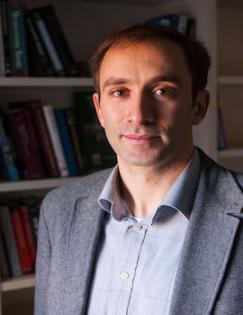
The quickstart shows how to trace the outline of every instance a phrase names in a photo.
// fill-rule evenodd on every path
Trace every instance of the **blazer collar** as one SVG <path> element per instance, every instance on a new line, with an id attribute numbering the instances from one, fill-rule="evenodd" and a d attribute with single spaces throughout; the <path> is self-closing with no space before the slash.
<path id="1" fill-rule="evenodd" d="M 239 223 L 239 219 L 228 215 L 227 212 L 233 212 L 240 213 L 243 205 L 243 195 L 240 189 L 236 183 L 231 173 L 218 167 L 214 162 L 201 153 L 203 163 L 202 170 L 189 224 L 179 263 L 172 300 L 170 315 L 210 314 L 214 305 L 215 299 L 220 287 L 223 277 L 231 252 L 234 239 Z"/>

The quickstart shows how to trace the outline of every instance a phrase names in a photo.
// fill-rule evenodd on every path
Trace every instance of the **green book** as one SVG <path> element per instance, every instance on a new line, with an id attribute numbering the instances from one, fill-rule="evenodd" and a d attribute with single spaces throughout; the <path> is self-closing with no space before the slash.
<path id="1" fill-rule="evenodd" d="M 104 130 L 101 126 L 96 115 L 95 108 L 93 104 L 92 96 L 93 92 L 76 91 L 73 95 L 74 110 L 77 122 L 77 131 L 86 167 L 86 169 L 91 170 L 101 169 L 109 167 L 114 166 L 116 162 L 116 158 L 115 154 L 107 140 Z"/>

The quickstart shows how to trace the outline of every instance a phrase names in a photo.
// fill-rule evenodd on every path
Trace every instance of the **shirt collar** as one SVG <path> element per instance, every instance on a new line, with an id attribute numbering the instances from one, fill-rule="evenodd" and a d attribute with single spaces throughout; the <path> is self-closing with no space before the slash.
<path id="1" fill-rule="evenodd" d="M 185 169 L 181 173 L 176 180 L 167 193 L 163 198 L 160 203 L 159 207 L 155 209 L 154 214 L 152 220 L 153 222 L 161 219 L 161 215 L 166 211 L 160 211 L 160 209 L 167 207 L 173 208 L 174 210 L 179 211 L 189 220 L 190 215 L 193 201 L 196 190 L 201 168 L 200 157 L 197 149 L 195 149 L 192 158 Z M 106 182 L 100 195 L 98 199 L 99 204 L 102 208 L 104 210 L 111 214 L 116 220 L 120 221 L 126 219 L 130 216 L 130 213 L 125 202 L 120 196 L 119 188 L 120 184 L 120 178 L 118 166 L 116 166 L 113 170 Z"/>

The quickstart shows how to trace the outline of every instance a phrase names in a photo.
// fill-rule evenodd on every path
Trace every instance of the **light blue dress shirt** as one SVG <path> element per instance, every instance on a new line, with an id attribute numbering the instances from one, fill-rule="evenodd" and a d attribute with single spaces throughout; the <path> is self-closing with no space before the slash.
<path id="1" fill-rule="evenodd" d="M 139 221 L 132 217 L 124 201 L 120 196 L 118 187 L 119 173 L 117 166 L 113 171 L 104 187 L 99 199 L 100 207 L 107 213 L 93 277 L 87 315 L 168 315 L 170 308 L 178 263 L 187 228 L 191 210 L 200 174 L 200 158 L 196 149 L 188 166 L 179 176 L 159 205 L 154 214 Z"/>

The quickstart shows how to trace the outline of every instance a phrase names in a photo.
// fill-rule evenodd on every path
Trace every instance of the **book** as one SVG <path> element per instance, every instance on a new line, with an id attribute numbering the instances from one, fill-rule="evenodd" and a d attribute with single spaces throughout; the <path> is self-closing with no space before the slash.
<path id="1" fill-rule="evenodd" d="M 65 71 L 63 63 L 59 56 L 46 24 L 44 19 L 39 9 L 34 9 L 29 11 L 31 17 L 34 25 L 35 25 L 41 38 L 48 55 L 52 63 L 54 70 L 55 75 L 58 76 L 65 76 Z"/>
<path id="2" fill-rule="evenodd" d="M 70 76 L 79 76 L 80 72 L 77 65 L 75 61 L 71 50 L 69 46 L 63 31 L 62 27 L 55 10 L 53 6 L 51 5 L 46 5 L 48 6 L 43 6 L 38 8 L 46 24 L 48 30 L 52 39 L 58 54 L 60 57 L 64 66 L 66 74 Z"/>
<path id="3" fill-rule="evenodd" d="M 20 264 L 15 238 L 11 221 L 9 209 L 7 205 L 0 205 L 0 223 L 1 229 L 6 247 L 9 261 L 11 274 L 14 276 L 18 276 L 22 274 L 22 270 Z"/>
<path id="4" fill-rule="evenodd" d="M 0 75 L 1 77 L 5 76 L 5 62 L 4 49 L 4 45 L 3 28 L 3 19 L 2 10 L 1 1 L 0 3 L 0 57 L 1 55 L 0 62 Z"/>
<path id="5" fill-rule="evenodd" d="M 28 60 L 26 41 L 26 33 L 24 13 L 24 8 L 20 0 L 7 0 L 8 22 L 9 29 L 10 49 L 11 72 L 13 76 L 28 76 L 29 73 Z"/>
<path id="6" fill-rule="evenodd" d="M 28 107 L 31 113 L 34 124 L 36 127 L 37 134 L 38 138 L 38 142 L 40 143 L 41 151 L 43 155 L 44 162 L 48 177 L 58 177 L 60 173 L 58 167 L 57 162 L 52 144 L 50 136 L 44 115 L 42 105 L 40 101 L 41 100 L 30 100 L 26 102 L 25 106 Z"/>
<path id="7" fill-rule="evenodd" d="M 101 126 L 96 115 L 95 108 L 93 104 L 92 96 L 93 92 L 76 91 L 73 95 L 73 99 L 75 114 L 77 121 L 77 132 L 79 136 L 81 149 L 84 157 L 85 165 L 87 169 L 100 169 L 113 166 L 116 162 L 116 158 L 115 154 L 107 140 L 104 130 Z"/>
<path id="8" fill-rule="evenodd" d="M 73 108 L 68 108 L 66 109 L 65 110 L 65 114 L 67 119 L 67 123 L 69 128 L 72 139 L 73 144 L 75 153 L 79 167 L 80 171 L 83 173 L 85 169 L 85 166 L 83 156 L 79 142 L 79 139 L 77 131 L 77 124 L 76 119 Z"/>
<path id="9" fill-rule="evenodd" d="M 80 175 L 80 172 L 75 153 L 73 145 L 72 140 L 65 115 L 64 110 L 60 109 L 54 111 L 55 116 L 60 137 L 63 148 L 64 153 L 67 164 L 68 170 L 70 176 L 76 176 Z"/>
<path id="10" fill-rule="evenodd" d="M 33 234 L 32 225 L 30 217 L 29 210 L 28 206 L 24 205 L 22 201 L 19 208 L 19 209 L 23 224 L 23 229 L 26 241 L 26 245 L 27 245 L 31 263 L 32 270 L 35 266 L 36 252 L 36 247 Z"/>
<path id="11" fill-rule="evenodd" d="M 7 112 L 11 136 L 25 173 L 25 177 L 28 179 L 32 179 L 43 178 L 45 175 L 43 164 L 42 164 L 39 153 L 37 149 L 37 143 L 34 129 L 33 124 L 30 117 L 25 109 L 12 109 Z"/>
<path id="12" fill-rule="evenodd" d="M 27 34 L 29 39 L 29 43 L 31 47 L 32 45 L 36 54 L 41 64 L 43 71 L 46 76 L 54 76 L 55 72 L 52 64 L 44 45 L 40 35 L 39 34 L 36 28 L 36 26 L 33 22 L 29 12 L 26 13 L 26 18 L 27 30 L 28 30 Z M 36 58 L 34 62 L 37 62 Z"/>
<path id="13" fill-rule="evenodd" d="M 57 163 L 59 170 L 61 176 L 64 177 L 69 175 L 67 164 L 64 153 L 62 144 L 55 117 L 54 112 L 52 105 L 44 105 L 43 108 L 44 115 L 47 126 L 50 136 L 55 155 L 56 157 Z"/>
<path id="14" fill-rule="evenodd" d="M 28 272 L 32 270 L 32 265 L 31 258 L 29 250 L 25 233 L 24 229 L 23 222 L 19 209 L 18 205 L 12 203 L 9 207 L 10 212 L 10 216 L 14 234 L 15 239 L 19 256 L 21 269 L 23 273 Z"/>
<path id="15" fill-rule="evenodd" d="M 2 63 L 4 63 L 4 75 L 6 76 L 10 76 L 11 74 L 10 46 L 9 29 L 7 18 L 7 0 L 0 0 L 0 5 L 1 25 L 2 37 L 3 53 Z"/>
<path id="16" fill-rule="evenodd" d="M 28 208 L 29 214 L 32 230 L 33 238 L 34 238 L 35 248 L 37 247 L 38 229 L 39 223 L 39 217 L 41 200 L 37 198 L 30 198 L 26 200 L 25 199 L 25 204 Z"/>
<path id="17" fill-rule="evenodd" d="M 161 26 L 164 26 L 176 30 L 178 29 L 178 25 L 179 15 L 175 14 L 166 14 L 168 15 L 163 15 L 159 17 L 153 18 L 146 21 L 150 24 Z"/>
<path id="18" fill-rule="evenodd" d="M 6 179 L 10 180 L 11 181 L 15 181 L 20 179 L 19 173 L 16 165 L 15 162 L 14 154 L 12 146 L 10 141 L 5 131 L 3 120 L 3 119 L 0 115 L 0 160 L 2 167 L 2 169 L 5 175 Z"/>
<path id="19" fill-rule="evenodd" d="M 154 18 L 147 20 L 147 23 L 155 25 L 164 26 L 175 30 L 190 37 L 195 37 L 195 26 L 196 24 L 194 19 L 188 16 L 175 14 L 166 14 L 168 15 L 163 15 L 159 17 Z"/>
<path id="20" fill-rule="evenodd" d="M 4 242 L 2 232 L 0 229 L 0 269 L 1 277 L 5 278 L 6 277 L 10 276 L 10 269 L 8 263 L 6 248 Z"/>

